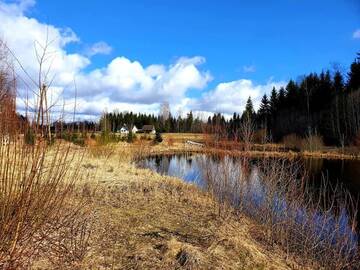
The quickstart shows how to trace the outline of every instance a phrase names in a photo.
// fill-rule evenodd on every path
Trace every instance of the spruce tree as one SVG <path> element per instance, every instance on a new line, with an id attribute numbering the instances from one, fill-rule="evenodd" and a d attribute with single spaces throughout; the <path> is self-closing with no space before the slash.
<path id="1" fill-rule="evenodd" d="M 253 118 L 255 114 L 255 113 L 252 101 L 250 95 L 246 103 L 245 109 L 242 116 L 243 119 L 248 118 Z"/>

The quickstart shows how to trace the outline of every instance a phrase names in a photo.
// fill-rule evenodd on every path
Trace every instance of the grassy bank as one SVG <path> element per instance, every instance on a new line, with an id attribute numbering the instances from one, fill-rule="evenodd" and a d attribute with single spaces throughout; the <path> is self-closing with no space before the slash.
<path id="1" fill-rule="evenodd" d="M 226 209 L 220 205 L 209 195 L 199 190 L 194 186 L 185 183 L 175 178 L 161 176 L 148 170 L 136 168 L 131 162 L 132 156 L 139 150 L 136 146 L 123 143 L 109 146 L 106 151 L 93 148 L 86 155 L 83 160 L 83 167 L 88 175 L 92 176 L 80 183 L 82 194 L 91 200 L 91 228 L 88 241 L 83 243 L 86 254 L 82 259 L 71 264 L 69 268 L 88 269 L 294 269 L 298 268 L 293 259 L 287 257 L 275 246 L 271 247 L 266 243 L 263 229 L 248 219 L 234 214 L 230 208 Z M 33 267 L 39 269 L 47 269 L 54 267 L 46 258 L 42 258 Z M 111 155 L 104 154 L 110 149 L 114 150 Z"/>
<path id="2" fill-rule="evenodd" d="M 232 142 L 224 142 L 216 147 L 202 147 L 186 144 L 189 140 L 206 144 L 208 138 L 202 134 L 180 133 L 168 133 L 163 135 L 164 141 L 163 143 L 152 148 L 152 153 L 154 154 L 158 152 L 165 153 L 177 153 L 186 151 L 204 153 L 213 153 L 226 154 L 243 157 L 251 157 L 255 158 L 260 157 L 266 157 L 285 158 L 292 159 L 301 157 L 306 158 L 340 159 L 349 160 L 349 159 L 356 160 L 360 159 L 360 154 L 352 149 L 345 148 L 344 150 L 334 147 L 326 147 L 321 151 L 299 151 L 297 152 L 286 149 L 284 145 L 280 144 L 253 144 L 250 151 L 241 151 L 241 144 L 235 144 Z"/>
<path id="3" fill-rule="evenodd" d="M 137 168 L 132 160 L 145 155 L 166 154 L 186 151 L 195 152 L 217 152 L 260 157 L 268 152 L 257 151 L 241 152 L 192 146 L 185 143 L 190 137 L 185 134 L 174 136 L 165 133 L 162 144 L 153 144 L 151 140 L 137 140 L 131 144 L 123 142 L 99 146 L 95 143 L 89 144 L 82 159 L 82 180 L 77 183 L 78 189 L 77 195 L 89 202 L 85 226 L 78 226 L 79 230 L 61 241 L 64 248 L 61 252 L 61 261 L 42 256 L 38 257 L 32 265 L 34 269 L 211 269 L 318 269 L 309 265 L 309 261 L 296 256 L 296 252 L 285 253 L 275 241 L 269 242 L 269 230 L 265 225 L 234 210 L 226 204 L 220 204 L 212 195 L 178 179 L 157 174 L 149 170 Z M 74 146 L 73 151 L 83 152 L 84 148 Z M 198 141 L 202 139 L 199 135 L 193 135 L 192 140 Z"/>

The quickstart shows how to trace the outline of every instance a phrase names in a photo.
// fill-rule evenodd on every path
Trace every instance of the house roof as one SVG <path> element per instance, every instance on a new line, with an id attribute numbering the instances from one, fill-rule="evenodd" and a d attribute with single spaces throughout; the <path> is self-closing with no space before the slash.
<path id="1" fill-rule="evenodd" d="M 154 126 L 152 125 L 144 125 L 142 129 L 142 131 L 150 131 L 154 130 Z"/>

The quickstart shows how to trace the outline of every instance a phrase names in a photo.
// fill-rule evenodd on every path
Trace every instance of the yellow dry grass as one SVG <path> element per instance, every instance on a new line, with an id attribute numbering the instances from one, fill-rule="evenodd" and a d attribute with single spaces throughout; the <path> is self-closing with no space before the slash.
<path id="1" fill-rule="evenodd" d="M 284 254 L 275 247 L 270 249 L 261 239 L 262 231 L 259 227 L 244 217 L 240 218 L 232 213 L 230 209 L 224 211 L 211 196 L 201 191 L 193 185 L 187 184 L 178 179 L 159 175 L 149 170 L 137 168 L 131 161 L 134 152 L 139 151 L 138 146 L 121 143 L 115 145 L 108 146 L 104 149 L 90 149 L 89 153 L 84 157 L 83 167 L 91 177 L 85 180 L 85 184 L 89 187 L 86 196 L 91 197 L 94 220 L 89 253 L 78 269 L 294 269 L 296 265 L 285 259 Z M 111 149 L 111 154 L 103 154 Z"/>
<path id="2" fill-rule="evenodd" d="M 138 169 L 132 161 L 139 153 L 152 154 L 164 151 L 170 151 L 166 144 L 154 145 L 150 143 L 138 142 L 134 144 L 121 143 L 102 146 L 90 146 L 82 161 L 82 177 L 79 183 L 84 196 L 91 201 L 92 228 L 88 251 L 83 261 L 71 267 L 78 269 L 305 269 L 296 264 L 294 258 L 289 258 L 278 248 L 267 244 L 264 230 L 247 218 L 234 213 L 231 209 L 220 205 L 210 195 L 194 186 L 172 177 L 162 176 L 147 169 Z M 40 258 L 38 263 L 34 263 L 34 269 L 52 269 L 53 265 L 49 264 L 48 258 Z M 181 149 L 175 142 L 171 149 Z M 74 146 L 74 151 L 84 151 Z"/>
<path id="3" fill-rule="evenodd" d="M 179 134 L 173 133 L 165 133 L 163 136 L 164 142 L 151 148 L 153 154 L 160 153 L 168 153 L 168 154 L 188 151 L 189 152 L 212 153 L 225 154 L 237 156 L 254 157 L 254 158 L 263 157 L 286 158 L 290 159 L 302 157 L 310 158 L 339 159 L 360 159 L 360 153 L 352 153 L 342 152 L 341 149 L 333 148 L 327 148 L 322 151 L 315 151 L 311 152 L 309 151 L 295 152 L 290 150 L 288 151 L 284 151 L 284 145 L 280 144 L 267 144 L 263 145 L 257 144 L 253 144 L 253 148 L 257 150 L 246 151 L 242 151 L 235 148 L 228 150 L 210 147 L 200 147 L 186 144 L 185 142 L 189 140 L 197 142 L 205 142 L 204 134 L 180 133 Z M 267 150 L 261 150 L 262 148 Z"/>

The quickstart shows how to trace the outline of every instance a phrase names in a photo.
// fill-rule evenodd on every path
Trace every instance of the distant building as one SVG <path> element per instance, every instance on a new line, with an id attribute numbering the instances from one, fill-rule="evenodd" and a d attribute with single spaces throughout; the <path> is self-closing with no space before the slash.
<path id="1" fill-rule="evenodd" d="M 140 130 L 134 125 L 132 129 L 132 133 L 134 133 L 134 134 L 138 132 Z"/>
<path id="2" fill-rule="evenodd" d="M 128 134 L 129 133 L 129 129 L 128 131 L 127 126 L 126 128 L 125 126 L 121 128 L 120 131 L 121 134 Z"/>
<path id="3" fill-rule="evenodd" d="M 152 125 L 144 125 L 141 131 L 144 133 L 151 134 L 155 134 L 156 132 L 155 127 Z"/>

